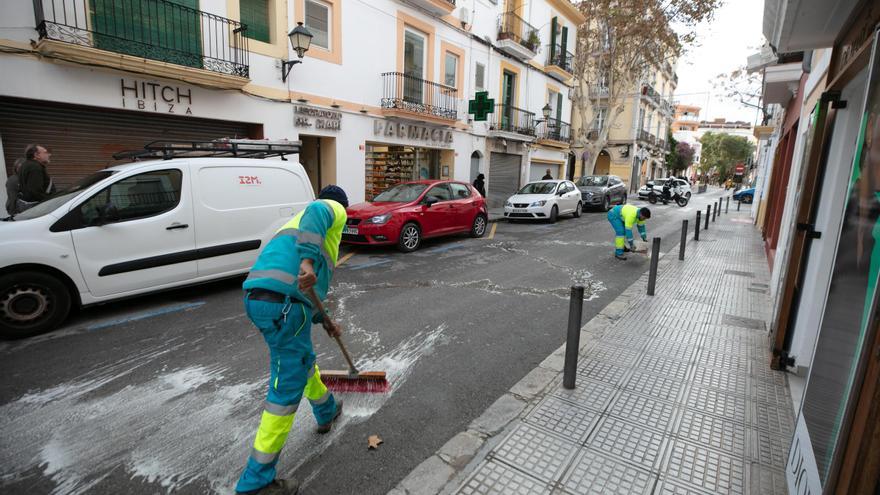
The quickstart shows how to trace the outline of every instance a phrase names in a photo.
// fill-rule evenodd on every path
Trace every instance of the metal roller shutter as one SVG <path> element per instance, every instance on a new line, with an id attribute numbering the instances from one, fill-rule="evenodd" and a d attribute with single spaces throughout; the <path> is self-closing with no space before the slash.
<path id="1" fill-rule="evenodd" d="M 490 153 L 489 174 L 487 178 L 487 186 L 488 202 L 489 208 L 494 208 L 503 207 L 505 201 L 519 189 L 520 183 L 520 169 L 522 158 L 519 154 Z"/>
<path id="2" fill-rule="evenodd" d="M 532 162 L 530 165 L 529 181 L 537 181 L 542 179 L 548 169 L 550 169 L 551 176 L 555 179 L 560 179 L 559 169 L 560 165 L 536 162 Z"/>
<path id="3" fill-rule="evenodd" d="M 49 172 L 57 186 L 61 188 L 90 173 L 115 163 L 111 154 L 121 151 L 141 148 L 148 142 L 156 140 L 208 140 L 225 137 L 261 137 L 261 126 L 250 124 L 149 113 L 96 108 L 21 99 L 0 98 L 0 128 L 7 174 L 11 174 L 15 160 L 23 156 L 25 147 L 31 143 L 43 144 L 51 150 L 52 156 Z"/>

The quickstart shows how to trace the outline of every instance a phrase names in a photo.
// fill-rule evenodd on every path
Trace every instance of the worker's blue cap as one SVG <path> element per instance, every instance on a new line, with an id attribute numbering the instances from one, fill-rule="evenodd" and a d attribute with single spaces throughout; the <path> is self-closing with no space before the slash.
<path id="1" fill-rule="evenodd" d="M 341 204 L 342 206 L 347 208 L 349 204 L 346 193 L 341 187 L 334 185 L 330 185 L 323 188 L 318 195 L 318 199 L 327 199 L 335 201 Z"/>

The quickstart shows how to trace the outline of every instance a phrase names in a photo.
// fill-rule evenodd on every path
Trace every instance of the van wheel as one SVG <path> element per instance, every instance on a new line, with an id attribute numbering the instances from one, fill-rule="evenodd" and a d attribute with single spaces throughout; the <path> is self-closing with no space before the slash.
<path id="1" fill-rule="evenodd" d="M 399 236 L 398 245 L 398 249 L 403 252 L 410 252 L 415 251 L 419 247 L 421 240 L 421 235 L 419 227 L 414 222 L 408 222 L 402 228 Z"/>
<path id="2" fill-rule="evenodd" d="M 472 225 L 471 232 L 471 236 L 475 238 L 479 238 L 484 236 L 486 232 L 487 228 L 487 221 L 486 217 L 482 214 L 478 214 L 475 218 Z"/>
<path id="3" fill-rule="evenodd" d="M 71 310 L 71 296 L 66 286 L 54 276 L 38 271 L 23 271 L 0 276 L 0 336 L 4 339 L 15 339 L 28 337 L 52 330 L 62 323 Z"/>

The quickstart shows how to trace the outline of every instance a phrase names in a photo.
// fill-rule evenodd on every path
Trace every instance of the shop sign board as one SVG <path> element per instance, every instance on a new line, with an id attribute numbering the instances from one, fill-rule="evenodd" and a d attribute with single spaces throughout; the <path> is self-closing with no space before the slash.
<path id="1" fill-rule="evenodd" d="M 415 124 L 409 124 L 380 120 L 375 120 L 373 129 L 375 136 L 382 137 L 394 138 L 413 141 L 422 144 L 448 146 L 453 143 L 453 134 L 451 130 L 438 128 Z"/>
<path id="2" fill-rule="evenodd" d="M 150 81 L 146 81 L 135 79 L 129 79 L 120 77 L 122 107 L 127 109 L 185 115 L 192 115 L 193 96 L 191 89 L 173 85 Z"/>
<path id="3" fill-rule="evenodd" d="M 294 105 L 294 125 L 298 127 L 309 127 L 318 130 L 330 130 L 337 131 L 341 130 L 341 122 L 342 116 L 341 112 L 334 111 L 302 105 Z"/>
<path id="4" fill-rule="evenodd" d="M 819 495 L 823 492 L 820 480 L 807 426 L 802 415 L 799 414 L 795 431 L 790 448 L 785 471 L 789 493 L 804 495 Z"/>

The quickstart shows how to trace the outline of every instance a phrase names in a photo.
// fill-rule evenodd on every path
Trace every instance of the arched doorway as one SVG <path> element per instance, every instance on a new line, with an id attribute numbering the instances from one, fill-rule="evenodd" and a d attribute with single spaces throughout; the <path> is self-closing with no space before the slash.
<path id="1" fill-rule="evenodd" d="M 594 169 L 593 175 L 606 175 L 610 174 L 610 155 L 606 150 L 602 150 L 597 158 L 597 160 Z"/>
<path id="2" fill-rule="evenodd" d="M 482 154 L 478 151 L 474 151 L 471 156 L 470 173 L 470 182 L 473 183 L 480 171 Z"/>

